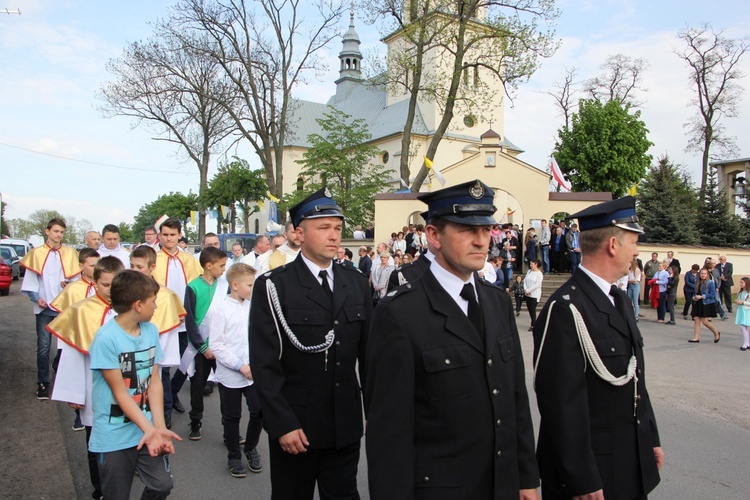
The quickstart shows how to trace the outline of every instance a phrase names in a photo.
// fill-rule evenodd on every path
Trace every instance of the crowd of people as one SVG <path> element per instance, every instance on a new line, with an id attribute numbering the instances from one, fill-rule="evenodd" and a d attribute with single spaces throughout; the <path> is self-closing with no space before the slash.
<path id="1" fill-rule="evenodd" d="M 258 237 L 252 250 L 234 243 L 230 255 L 220 249 L 218 235 L 206 233 L 197 255 L 184 251 L 181 221 L 171 218 L 145 232 L 145 242 L 129 252 L 121 247 L 115 224 L 86 235 L 87 247 L 78 252 L 61 244 L 66 227 L 60 218 L 49 221 L 45 245 L 28 253 L 22 262 L 28 271 L 21 288 L 33 303 L 37 330 L 37 398 L 66 402 L 75 412 L 74 430 L 85 430 L 93 498 L 127 498 L 136 470 L 144 484 L 144 498 L 166 498 L 174 485 L 168 462 L 179 436 L 171 430 L 173 412 L 189 414 L 189 441 L 200 441 L 210 379 L 218 388 L 228 473 L 239 478 L 265 470 L 257 448 L 263 427 L 268 435 L 273 498 L 312 498 L 316 485 L 321 498 L 358 498 L 356 476 L 366 412 L 368 425 L 366 447 L 371 498 L 418 496 L 433 498 L 536 498 L 540 479 L 546 492 L 563 497 L 644 497 L 657 485 L 663 454 L 642 370 L 643 355 L 637 323 L 641 301 L 653 300 L 659 322 L 673 324 L 682 268 L 671 251 L 661 262 L 656 253 L 644 264 L 636 258 L 639 233 L 632 197 L 598 205 L 574 215 L 579 224 L 542 224 L 526 231 L 494 222 L 493 191 L 479 180 L 419 196 L 428 207 L 427 224 L 407 226 L 376 246 L 360 245 L 355 266 L 352 252 L 340 244 L 344 214 L 324 189 L 293 206 L 283 234 Z M 750 347 L 750 280 L 742 277 L 738 297 L 732 302 L 732 265 L 724 256 L 691 267 L 683 277 L 684 318 L 693 317 L 696 344 L 703 325 L 721 340 L 710 319 L 736 312 L 745 351 Z M 516 322 L 525 302 L 534 338 L 535 389 L 542 422 L 536 453 Z M 544 274 L 571 270 L 573 276 L 546 303 L 537 320 Z M 597 445 L 616 453 L 623 468 L 617 482 L 606 473 Z M 50 333 L 59 339 L 53 385 L 50 374 Z M 591 443 L 593 427 L 608 428 L 610 442 Z M 177 395 L 189 380 L 189 411 Z M 576 372 L 577 361 L 582 354 L 593 369 Z M 240 429 L 243 404 L 249 410 L 247 428 Z M 585 400 L 610 401 L 588 409 Z M 414 324 L 400 319 L 415 315 L 421 320 Z M 609 336 L 609 327 L 625 337 Z"/>

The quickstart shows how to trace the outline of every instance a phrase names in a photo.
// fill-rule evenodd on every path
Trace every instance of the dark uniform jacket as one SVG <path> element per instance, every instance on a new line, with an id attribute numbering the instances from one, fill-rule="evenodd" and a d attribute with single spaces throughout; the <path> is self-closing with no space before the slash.
<path id="1" fill-rule="evenodd" d="M 544 499 L 569 498 L 603 489 L 606 500 L 636 498 L 648 494 L 660 480 L 652 448 L 660 445 L 656 421 L 646 387 L 642 338 L 631 309 L 624 319 L 600 288 L 583 271 L 578 270 L 547 302 L 534 327 L 535 360 L 538 364 L 535 376 L 535 386 L 541 418 L 537 451 Z M 625 375 L 632 353 L 637 359 L 638 396 L 635 400 L 633 380 L 620 388 L 602 380 L 584 360 L 570 304 L 574 304 L 583 318 L 595 347 L 604 364 L 614 377 Z M 540 343 L 550 314 L 549 325 L 541 352 Z"/>
<path id="2" fill-rule="evenodd" d="M 400 286 L 400 283 L 399 274 L 408 282 L 416 281 L 430 266 L 430 261 L 423 253 L 419 258 L 412 262 L 401 266 L 392 272 L 390 276 L 387 290 L 390 291 Z"/>
<path id="3" fill-rule="evenodd" d="M 484 343 L 465 314 L 427 269 L 421 278 L 402 286 L 382 299 L 375 310 L 368 349 L 368 370 L 366 390 L 368 421 L 366 441 L 370 495 L 373 500 L 388 499 L 517 499 L 521 488 L 536 488 L 539 482 L 534 450 L 534 440 L 524 373 L 524 364 L 512 307 L 508 295 L 496 287 L 474 276 L 485 327 Z"/>
<path id="4" fill-rule="evenodd" d="M 364 381 L 366 343 L 372 306 L 366 278 L 354 268 L 334 265 L 333 311 L 320 283 L 305 264 L 300 253 L 293 262 L 262 275 L 255 281 L 250 318 L 250 364 L 259 394 L 265 427 L 272 440 L 299 428 L 303 429 L 313 449 L 338 448 L 360 441 L 363 432 L 361 392 L 355 368 L 359 361 L 360 380 Z M 293 345 L 282 327 L 281 346 L 267 296 L 267 281 L 272 281 L 278 293 L 283 314 L 291 330 L 304 346 L 321 345 L 328 330 L 334 328 L 335 342 L 327 354 L 303 352 Z"/>

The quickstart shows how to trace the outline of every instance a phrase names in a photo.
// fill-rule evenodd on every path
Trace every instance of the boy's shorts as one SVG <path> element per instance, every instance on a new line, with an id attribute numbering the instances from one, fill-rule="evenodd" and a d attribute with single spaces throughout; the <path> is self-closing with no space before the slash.
<path id="1" fill-rule="evenodd" d="M 134 474 L 137 469 L 141 481 L 145 487 L 142 498 L 155 500 L 168 498 L 173 486 L 173 479 L 170 468 L 169 455 L 151 456 L 145 444 L 140 451 L 135 447 L 111 452 L 97 453 L 97 460 L 101 481 L 101 490 L 104 497 L 108 500 L 129 500 Z"/>

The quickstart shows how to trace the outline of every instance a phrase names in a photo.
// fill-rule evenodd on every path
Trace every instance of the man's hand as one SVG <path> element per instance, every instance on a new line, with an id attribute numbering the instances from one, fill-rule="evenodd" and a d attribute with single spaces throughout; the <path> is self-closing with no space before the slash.
<path id="1" fill-rule="evenodd" d="M 306 452 L 309 445 L 309 443 L 303 430 L 301 429 L 297 429 L 284 435 L 279 438 L 279 443 L 283 451 L 284 451 L 293 455 Z"/>
<path id="2" fill-rule="evenodd" d="M 250 365 L 244 364 L 240 367 L 240 372 L 249 380 L 253 380 L 251 370 L 249 366 Z"/>
<path id="3" fill-rule="evenodd" d="M 603 491 L 602 489 L 598 490 L 598 491 L 583 495 L 577 496 L 573 496 L 574 500 L 604 500 L 604 496 Z"/>
<path id="4" fill-rule="evenodd" d="M 208 348 L 203 354 L 205 358 L 211 360 L 215 359 L 215 358 L 210 348 Z"/>
<path id="5" fill-rule="evenodd" d="M 84 409 L 84 405 L 72 403 L 68 402 L 70 403 L 67 403 L 69 407 L 76 410 L 80 410 Z"/>
<path id="6" fill-rule="evenodd" d="M 519 496 L 519 500 L 538 500 L 539 496 L 538 495 L 537 489 L 521 489 L 520 492 Z"/>
<path id="7" fill-rule="evenodd" d="M 663 465 L 665 455 L 662 448 L 660 447 L 654 447 L 654 453 L 658 471 L 659 469 L 660 471 Z"/>
<path id="8" fill-rule="evenodd" d="M 37 300 L 37 304 L 40 308 L 45 309 L 48 307 L 48 303 L 42 298 L 40 298 Z"/>

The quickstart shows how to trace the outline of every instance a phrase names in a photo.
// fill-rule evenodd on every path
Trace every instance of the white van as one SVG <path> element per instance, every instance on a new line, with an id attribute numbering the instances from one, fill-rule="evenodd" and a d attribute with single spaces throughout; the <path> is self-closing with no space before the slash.
<path id="1" fill-rule="evenodd" d="M 33 248 L 30 242 L 26 240 L 22 239 L 12 238 L 2 238 L 0 241 L 0 246 L 8 246 L 14 249 L 19 258 L 23 259 L 23 256 Z M 21 275 L 23 276 L 25 273 L 25 268 L 21 265 Z"/>

